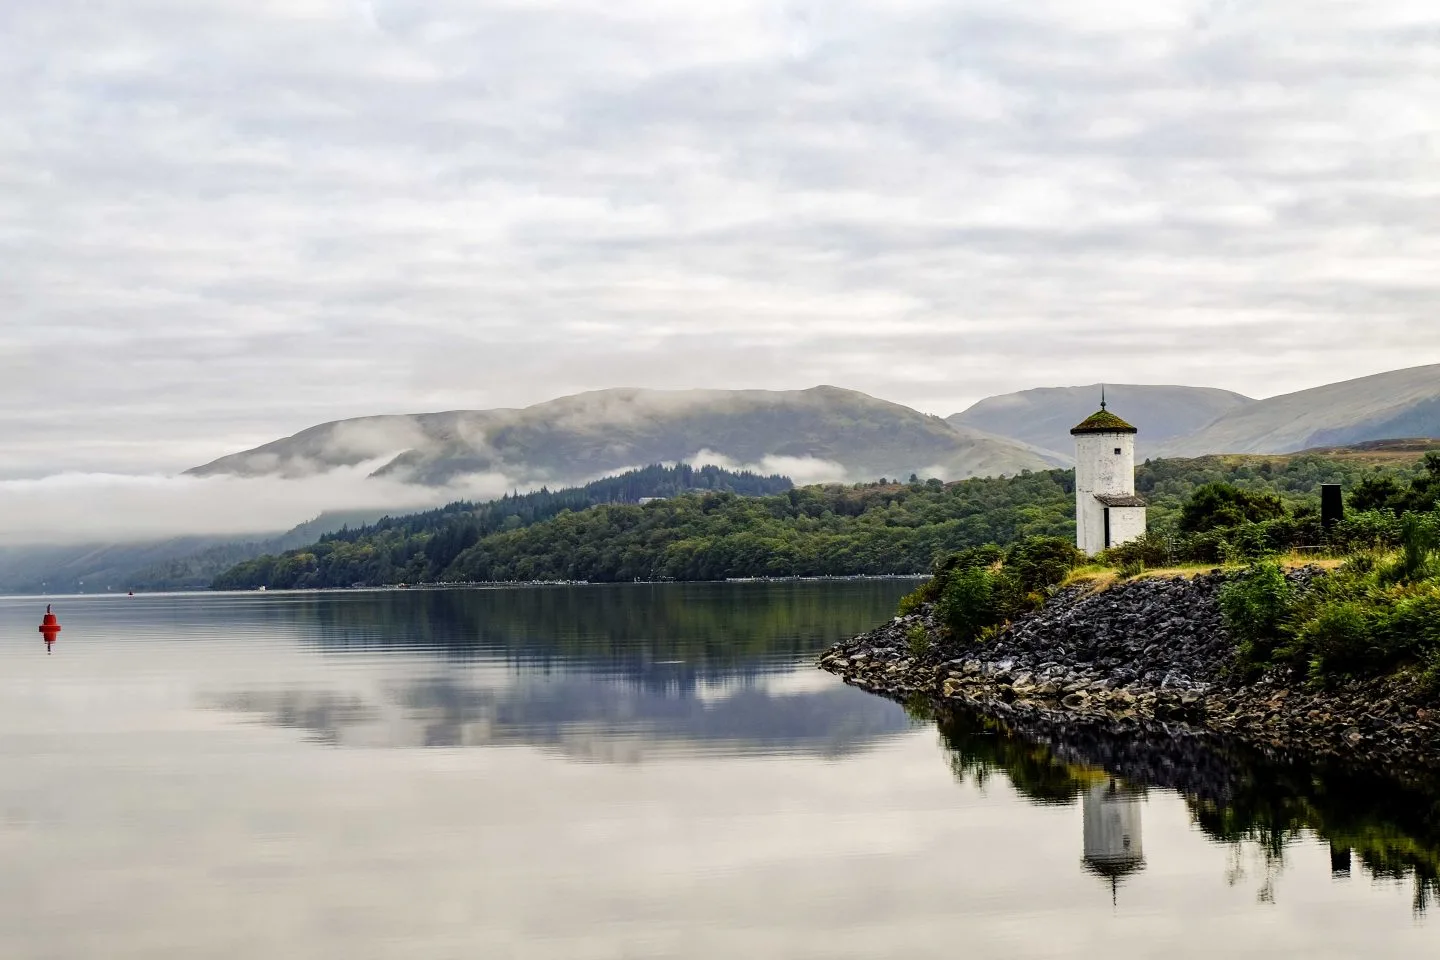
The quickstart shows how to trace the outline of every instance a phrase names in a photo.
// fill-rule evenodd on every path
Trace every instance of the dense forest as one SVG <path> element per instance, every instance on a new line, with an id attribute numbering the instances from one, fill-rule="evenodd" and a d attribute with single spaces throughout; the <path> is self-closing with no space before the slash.
<path id="1" fill-rule="evenodd" d="M 937 480 L 804 487 L 756 496 L 755 484 L 789 481 L 749 477 L 744 488 L 716 471 L 713 490 L 680 494 L 645 504 L 613 502 L 665 494 L 637 493 L 636 476 L 664 477 L 665 468 L 655 467 L 572 491 L 523 495 L 481 505 L 461 504 L 331 535 L 312 545 L 240 564 L 216 579 L 216 589 L 340 587 L 405 583 L 558 580 L 619 581 L 646 579 L 706 580 L 736 577 L 906 574 L 929 571 L 939 556 L 988 543 L 1007 544 L 1035 536 L 1073 537 L 1073 471 L 1058 470 L 945 484 Z M 1292 509 L 1314 502 L 1320 483 L 1336 482 L 1352 489 L 1368 478 L 1393 476 L 1402 484 L 1424 471 L 1414 462 L 1380 466 L 1357 457 L 1296 455 L 1285 457 L 1222 457 L 1148 462 L 1137 469 L 1137 488 L 1152 501 L 1151 528 L 1161 533 L 1178 525 L 1182 508 L 1197 488 L 1216 483 L 1271 494 Z M 700 486 L 706 472 L 695 471 L 694 486 Z"/>
<path id="2" fill-rule="evenodd" d="M 313 573 L 313 558 L 324 558 L 324 575 L 307 577 L 303 586 L 342 586 L 435 580 L 459 555 L 486 537 L 539 524 L 563 514 L 603 505 L 638 505 L 696 492 L 751 496 L 782 493 L 794 487 L 789 478 L 731 471 L 714 466 L 694 467 L 683 464 L 671 467 L 653 465 L 571 488 L 509 495 L 487 502 L 458 501 L 437 509 L 395 517 L 326 534 L 312 545 L 252 559 L 224 571 L 213 583 L 219 590 L 241 586 L 292 586 L 297 573 Z"/>

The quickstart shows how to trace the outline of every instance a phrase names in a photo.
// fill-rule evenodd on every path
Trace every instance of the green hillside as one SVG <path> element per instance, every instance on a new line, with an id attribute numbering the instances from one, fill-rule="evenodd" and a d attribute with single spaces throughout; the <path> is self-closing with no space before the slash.
<path id="1" fill-rule="evenodd" d="M 743 496 L 746 491 L 693 493 L 643 505 L 612 503 L 581 509 L 555 506 L 526 513 L 499 503 L 505 519 L 495 525 L 499 512 L 477 520 L 473 506 L 460 505 L 327 537 L 312 546 L 240 564 L 215 580 L 217 589 L 308 588 L 429 582 L 488 582 L 542 580 L 718 579 L 731 577 L 907 574 L 927 571 L 938 555 L 987 543 L 1008 543 L 1033 535 L 1073 536 L 1073 472 L 1056 470 L 1004 478 L 978 478 L 945 485 L 938 480 L 806 487 L 766 496 Z M 1338 482 L 1352 488 L 1370 476 L 1418 474 L 1418 451 L 1412 458 L 1389 458 L 1379 467 L 1369 459 L 1307 454 L 1284 457 L 1231 457 L 1147 462 L 1137 470 L 1137 486 L 1152 503 L 1152 530 L 1174 527 L 1182 505 L 1199 485 L 1220 482 L 1273 493 L 1293 504 L 1314 501 L 1320 483 Z"/>

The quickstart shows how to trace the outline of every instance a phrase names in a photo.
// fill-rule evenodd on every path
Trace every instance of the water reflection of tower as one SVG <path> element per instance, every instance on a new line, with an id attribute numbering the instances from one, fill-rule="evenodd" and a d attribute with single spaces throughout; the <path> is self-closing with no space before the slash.
<path id="1" fill-rule="evenodd" d="M 1113 897 L 1121 879 L 1145 868 L 1141 828 L 1141 791 L 1122 785 L 1112 778 L 1108 782 L 1096 784 L 1087 791 L 1083 799 L 1084 839 L 1084 865 L 1088 871 L 1111 880 Z"/>

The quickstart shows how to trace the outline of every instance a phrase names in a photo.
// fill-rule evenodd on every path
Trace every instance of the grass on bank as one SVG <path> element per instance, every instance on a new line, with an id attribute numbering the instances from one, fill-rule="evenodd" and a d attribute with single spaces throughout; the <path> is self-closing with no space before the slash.
<path id="1" fill-rule="evenodd" d="M 1084 586 L 1099 590 L 1130 579 L 1188 579 L 1217 571 L 1236 572 L 1247 569 L 1250 563 L 1212 563 L 1192 562 L 1161 567 L 1152 569 L 1143 567 L 1126 569 L 1115 564 L 1089 563 L 1072 569 L 1059 584 L 1061 588 Z M 1331 572 L 1339 569 L 1347 562 L 1345 557 L 1326 553 L 1291 551 L 1273 558 L 1284 569 L 1289 570 L 1312 567 Z"/>

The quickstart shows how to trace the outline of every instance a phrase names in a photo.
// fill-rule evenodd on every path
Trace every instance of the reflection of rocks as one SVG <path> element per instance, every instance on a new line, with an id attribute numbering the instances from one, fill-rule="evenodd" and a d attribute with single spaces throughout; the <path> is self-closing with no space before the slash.
<path id="1" fill-rule="evenodd" d="M 1084 864 L 1088 870 L 1116 882 L 1126 876 L 1143 870 L 1145 864 L 1141 830 L 1141 792 L 1122 785 L 1113 778 L 1093 786 L 1085 793 L 1083 803 L 1084 845 Z"/>
<path id="2" fill-rule="evenodd" d="M 355 695 L 322 690 L 289 689 L 241 692 L 216 699 L 212 705 L 219 709 L 256 715 L 269 724 L 311 731 L 317 739 L 337 744 L 447 747 L 516 744 L 542 745 L 569 756 L 606 761 L 633 761 L 661 747 L 727 754 L 773 753 L 848 754 L 910 729 L 904 711 L 892 703 L 839 685 L 817 690 L 771 690 L 765 680 L 737 681 L 727 689 L 701 696 L 694 685 L 662 686 L 578 673 L 562 673 L 549 677 L 522 676 L 516 685 L 492 687 L 443 674 L 393 683 L 390 694 L 371 705 Z"/>

